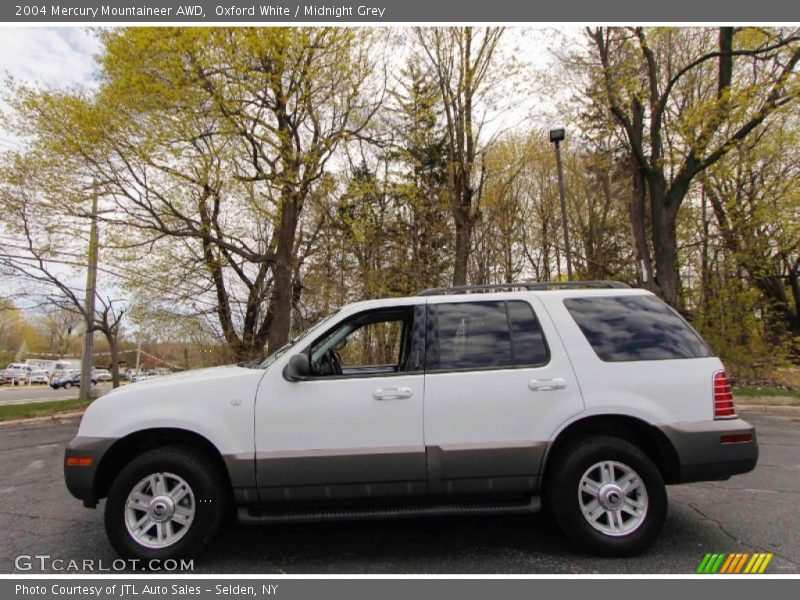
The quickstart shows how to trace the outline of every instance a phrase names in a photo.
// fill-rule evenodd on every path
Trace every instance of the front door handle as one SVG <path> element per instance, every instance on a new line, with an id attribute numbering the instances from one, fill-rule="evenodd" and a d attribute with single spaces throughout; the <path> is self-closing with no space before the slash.
<path id="1" fill-rule="evenodd" d="M 533 379 L 528 382 L 528 388 L 532 391 L 550 391 L 564 389 L 566 388 L 566 380 L 562 378 L 554 378 L 550 379 Z"/>
<path id="2" fill-rule="evenodd" d="M 412 389 L 405 387 L 401 387 L 397 388 L 380 388 L 373 391 L 372 395 L 375 400 L 393 400 L 410 398 L 413 394 Z"/>

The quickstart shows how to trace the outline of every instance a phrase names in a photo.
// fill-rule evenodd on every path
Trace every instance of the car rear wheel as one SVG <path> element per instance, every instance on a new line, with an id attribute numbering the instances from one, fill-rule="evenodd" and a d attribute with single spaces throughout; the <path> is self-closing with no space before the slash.
<path id="1" fill-rule="evenodd" d="M 567 448 L 560 449 L 549 466 L 546 484 L 546 498 L 549 509 L 564 532 L 579 544 L 591 552 L 611 556 L 623 556 L 639 553 L 654 542 L 663 527 L 667 512 L 667 498 L 665 486 L 660 473 L 650 458 L 634 445 L 622 439 L 606 436 L 594 436 Z"/>
<path id="2" fill-rule="evenodd" d="M 186 447 L 166 447 L 148 451 L 124 467 L 111 486 L 105 508 L 105 526 L 111 544 L 120 555 L 127 558 L 161 559 L 193 556 L 201 552 L 218 531 L 224 513 L 226 497 L 224 478 L 219 467 L 202 452 Z"/>

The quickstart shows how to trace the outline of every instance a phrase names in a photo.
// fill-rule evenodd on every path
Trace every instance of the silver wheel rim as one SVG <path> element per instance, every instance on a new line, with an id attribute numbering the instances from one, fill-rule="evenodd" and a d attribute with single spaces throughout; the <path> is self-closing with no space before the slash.
<path id="1" fill-rule="evenodd" d="M 194 519 L 195 513 L 195 500 L 192 490 L 186 481 L 175 474 L 162 472 L 152 474 L 144 478 L 133 487 L 127 498 L 125 505 L 125 523 L 127 531 L 136 542 L 145 547 L 152 548 L 163 548 L 173 545 L 187 533 Z"/>
<path id="2" fill-rule="evenodd" d="M 646 518 L 648 507 L 648 497 L 646 488 L 640 476 L 630 467 L 622 463 L 614 461 L 602 461 L 591 466 L 580 479 L 578 489 L 578 501 L 583 516 L 592 527 L 603 534 L 616 537 L 631 534 L 641 526 Z"/>

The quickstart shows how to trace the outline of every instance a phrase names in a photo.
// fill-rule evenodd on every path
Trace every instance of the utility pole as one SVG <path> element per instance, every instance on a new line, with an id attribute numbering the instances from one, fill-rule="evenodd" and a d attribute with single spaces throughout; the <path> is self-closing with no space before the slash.
<path id="1" fill-rule="evenodd" d="M 92 385 L 91 380 L 93 365 L 93 353 L 96 287 L 99 238 L 97 224 L 97 214 L 98 208 L 97 185 L 93 189 L 91 221 L 90 226 L 89 246 L 87 256 L 88 262 L 85 299 L 84 306 L 85 332 L 82 357 L 79 399 L 84 400 L 92 400 Z"/>
<path id="2" fill-rule="evenodd" d="M 142 346 L 141 337 L 138 341 L 137 346 L 136 360 L 135 367 L 135 373 L 138 375 L 140 367 L 141 347 Z"/>
<path id="3" fill-rule="evenodd" d="M 550 141 L 554 143 L 557 166 L 559 195 L 560 196 L 561 214 L 568 280 L 572 281 L 573 279 L 569 233 L 565 192 L 563 177 L 563 170 L 560 151 L 560 142 L 565 139 L 565 128 L 550 129 Z"/>

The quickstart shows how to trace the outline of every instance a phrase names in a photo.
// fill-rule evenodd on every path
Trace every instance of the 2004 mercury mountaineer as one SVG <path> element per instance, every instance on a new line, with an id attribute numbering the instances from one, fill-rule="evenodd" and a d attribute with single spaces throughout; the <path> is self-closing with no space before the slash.
<path id="1" fill-rule="evenodd" d="M 758 453 L 754 428 L 737 416 L 722 363 L 682 317 L 650 293 L 613 282 L 584 282 L 577 284 L 517 284 L 429 290 L 415 297 L 348 304 L 257 365 L 219 367 L 130 384 L 92 402 L 65 454 L 65 479 L 70 492 L 91 508 L 105 497 L 105 524 L 110 541 L 120 555 L 143 558 L 187 556 L 202 551 L 234 509 L 241 521 L 259 523 L 280 521 L 534 511 L 543 504 L 565 532 L 588 550 L 615 556 L 639 552 L 658 536 L 668 511 L 665 484 L 722 479 L 754 469 Z"/>

